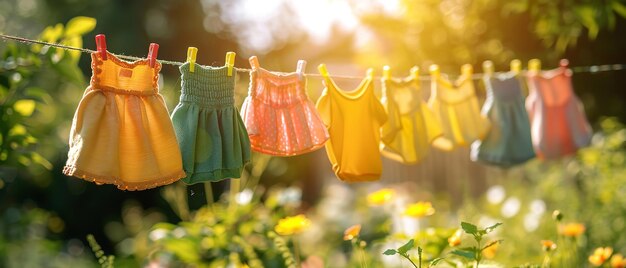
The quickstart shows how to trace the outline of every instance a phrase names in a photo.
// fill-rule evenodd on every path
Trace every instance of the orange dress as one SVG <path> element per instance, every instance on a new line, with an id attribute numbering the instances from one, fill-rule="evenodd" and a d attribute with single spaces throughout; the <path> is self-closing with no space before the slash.
<path id="1" fill-rule="evenodd" d="M 68 158 L 63 174 L 74 176 L 100 184 L 113 184 L 123 190 L 140 190 L 168 184 L 186 176 L 182 168 L 182 158 L 163 97 L 159 94 L 157 81 L 161 65 L 157 62 L 154 68 L 148 65 L 148 60 L 141 60 L 131 63 L 123 61 L 109 53 L 105 61 L 96 53 L 92 53 L 92 67 L 93 73 L 89 87 L 85 91 L 74 116 L 70 134 Z"/>
<path id="2" fill-rule="evenodd" d="M 271 72 L 259 67 L 257 59 L 253 56 L 250 60 L 253 69 L 250 74 L 249 96 L 245 99 L 241 112 L 250 139 L 251 147 L 254 151 L 276 156 L 292 156 L 306 153 L 322 148 L 329 135 L 314 105 L 309 99 L 306 93 L 306 79 L 303 74 L 304 61 L 300 61 L 297 72 L 288 74 L 279 74 Z"/>

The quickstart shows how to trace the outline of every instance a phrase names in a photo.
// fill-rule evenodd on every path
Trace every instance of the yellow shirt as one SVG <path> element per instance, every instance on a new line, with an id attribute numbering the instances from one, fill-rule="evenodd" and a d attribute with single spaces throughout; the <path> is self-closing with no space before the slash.
<path id="1" fill-rule="evenodd" d="M 389 119 L 382 127 L 382 155 L 390 159 L 407 164 L 413 164 L 418 162 L 427 155 L 431 144 L 435 139 L 443 134 L 442 129 L 434 114 L 422 99 L 422 92 L 420 88 L 419 81 L 411 77 L 403 80 L 397 79 L 382 79 L 383 91 L 383 105 L 385 106 Z"/>
<path id="2" fill-rule="evenodd" d="M 382 163 L 379 149 L 381 125 L 386 122 L 387 118 L 384 108 L 373 92 L 373 82 L 371 77 L 366 77 L 354 91 L 346 92 L 338 88 L 328 76 L 325 80 L 326 87 L 317 103 L 317 108 L 329 132 L 330 138 L 325 144 L 327 153 L 333 169 L 339 179 L 350 182 L 374 181 L 379 179 L 382 172 Z"/>
<path id="3" fill-rule="evenodd" d="M 462 78 L 454 85 L 450 82 L 441 78 L 435 78 L 432 82 L 432 91 L 429 104 L 442 126 L 444 135 L 436 139 L 432 144 L 437 148 L 444 150 L 450 150 L 457 146 L 467 146 L 476 140 L 484 137 L 490 128 L 490 123 L 488 119 L 481 114 L 473 83 L 470 78 Z"/>

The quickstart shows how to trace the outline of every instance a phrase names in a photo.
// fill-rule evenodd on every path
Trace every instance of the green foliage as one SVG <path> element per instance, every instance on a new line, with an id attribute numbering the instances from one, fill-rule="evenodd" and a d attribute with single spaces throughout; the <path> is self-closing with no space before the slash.
<path id="1" fill-rule="evenodd" d="M 382 253 L 385 255 L 389 255 L 391 256 L 397 254 L 408 260 L 415 268 L 419 267 L 421 268 L 422 258 L 422 248 L 418 246 L 418 264 L 414 263 L 409 256 L 407 252 L 415 247 L 414 240 L 415 239 L 410 239 L 407 243 L 403 245 L 396 249 L 388 249 Z"/>
<path id="2" fill-rule="evenodd" d="M 102 268 L 113 268 L 114 266 L 114 255 L 105 255 L 103 251 L 93 235 L 89 234 L 88 236 L 87 234 L 87 240 L 93 252 L 98 259 L 98 261 L 100 264 Z"/>
<path id="3" fill-rule="evenodd" d="M 63 126 L 69 126 L 72 112 L 75 107 L 73 97 L 79 97 L 80 89 L 84 87 L 85 81 L 84 75 L 77 64 L 81 53 L 70 53 L 66 56 L 62 50 L 48 47 L 35 46 L 29 47 L 21 44 L 9 43 L 0 55 L 0 167 L 0 178 L 11 181 L 19 168 L 28 168 L 37 171 L 40 167 L 50 171 L 53 167 L 49 159 L 54 156 L 65 143 L 60 140 L 59 131 L 63 130 Z M 66 27 L 60 24 L 46 28 L 40 36 L 46 41 L 55 42 L 59 41 L 64 44 L 82 47 L 82 35 L 92 30 L 95 26 L 95 18 L 78 17 L 69 21 Z M 47 185 L 47 181 L 40 181 L 40 185 Z M 55 98 L 60 94 L 64 98 Z"/>

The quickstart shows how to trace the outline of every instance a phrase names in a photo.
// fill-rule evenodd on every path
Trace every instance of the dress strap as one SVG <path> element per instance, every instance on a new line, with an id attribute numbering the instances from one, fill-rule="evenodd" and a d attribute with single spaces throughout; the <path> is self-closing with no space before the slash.
<path id="1" fill-rule="evenodd" d="M 305 71 L 307 62 L 304 60 L 299 60 L 297 64 L 297 67 L 296 71 L 300 79 L 302 79 L 304 76 Z"/>

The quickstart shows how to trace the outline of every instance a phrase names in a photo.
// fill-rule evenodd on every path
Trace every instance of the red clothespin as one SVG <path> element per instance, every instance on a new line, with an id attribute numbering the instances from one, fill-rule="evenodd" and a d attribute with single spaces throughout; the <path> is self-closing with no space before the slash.
<path id="1" fill-rule="evenodd" d="M 95 36 L 95 40 L 98 54 L 99 54 L 102 59 L 105 60 L 107 59 L 107 54 L 106 50 L 107 50 L 106 42 L 106 38 L 104 34 L 99 34 Z"/>
<path id="2" fill-rule="evenodd" d="M 158 53 L 159 45 L 155 43 L 151 43 L 149 49 L 148 58 L 150 67 L 154 67 L 156 62 Z"/>

